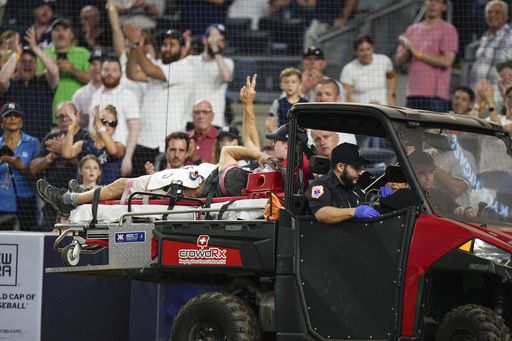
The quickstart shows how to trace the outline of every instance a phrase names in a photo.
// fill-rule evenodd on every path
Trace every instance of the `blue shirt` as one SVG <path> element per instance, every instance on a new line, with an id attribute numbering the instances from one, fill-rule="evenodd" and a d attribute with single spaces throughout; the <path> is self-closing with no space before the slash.
<path id="1" fill-rule="evenodd" d="M 289 103 L 285 97 L 278 99 L 278 107 L 277 111 L 278 121 L 278 127 L 282 126 L 284 124 L 288 123 L 288 112 L 291 107 L 293 104 Z M 296 103 L 304 103 L 308 102 L 307 100 L 301 97 L 300 97 L 298 102 Z"/>
<path id="2" fill-rule="evenodd" d="M 7 163 L 2 163 L 0 166 L 0 212 L 17 212 L 16 202 L 16 198 L 12 181 L 9 170 L 7 168 Z M 14 151 L 14 157 L 20 157 L 24 165 L 28 167 L 40 145 L 39 140 L 22 132 L 22 137 L 20 142 Z M 25 177 L 16 167 L 9 165 L 13 175 L 16 188 L 17 196 L 21 198 L 30 198 L 35 196 L 35 183 L 26 179 Z M 0 147 L 4 146 L 4 134 L 0 138 Z"/>
<path id="3" fill-rule="evenodd" d="M 102 170 L 102 173 L 97 184 L 102 185 L 107 185 L 113 182 L 119 178 L 119 173 L 122 163 L 123 157 L 116 157 L 108 154 L 106 147 L 99 149 L 94 146 L 94 141 L 82 141 L 82 151 L 79 157 L 79 161 L 87 155 L 92 154 L 96 156 L 100 162 Z"/>

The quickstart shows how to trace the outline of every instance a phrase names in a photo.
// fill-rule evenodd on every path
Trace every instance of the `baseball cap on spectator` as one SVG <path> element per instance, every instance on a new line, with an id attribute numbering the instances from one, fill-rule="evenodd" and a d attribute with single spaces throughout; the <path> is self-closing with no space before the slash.
<path id="1" fill-rule="evenodd" d="M 167 37 L 178 40 L 178 41 L 182 47 L 183 46 L 185 45 L 185 41 L 183 35 L 181 31 L 173 29 L 170 29 L 168 30 L 162 34 L 162 40 Z"/>
<path id="2" fill-rule="evenodd" d="M 71 28 L 71 22 L 67 19 L 63 18 L 59 18 L 55 20 L 52 25 L 52 31 L 58 26 L 60 25 L 66 28 Z"/>
<path id="3" fill-rule="evenodd" d="M 334 166 L 334 164 L 343 163 L 358 166 L 370 164 L 372 163 L 371 161 L 364 159 L 362 154 L 358 146 L 350 143 L 342 143 L 337 146 L 332 150 L 331 157 L 331 161 Z"/>
<path id="4" fill-rule="evenodd" d="M 20 56 L 26 53 L 30 54 L 31 55 L 36 59 L 37 59 L 37 55 L 35 53 L 29 46 L 27 46 L 23 47 L 23 48 Z"/>
<path id="5" fill-rule="evenodd" d="M 0 114 L 1 117 L 4 117 L 10 113 L 15 112 L 21 114 L 23 117 L 23 111 L 19 105 L 15 102 L 7 102 L 2 106 Z"/>
<path id="6" fill-rule="evenodd" d="M 303 59 L 309 56 L 315 56 L 319 58 L 320 59 L 325 60 L 323 51 L 320 48 L 313 46 L 310 47 L 305 49 L 303 53 Z"/>
<path id="7" fill-rule="evenodd" d="M 206 36 L 208 36 L 211 28 L 215 28 L 218 29 L 221 34 L 225 37 L 226 37 L 226 29 L 224 25 L 222 24 L 216 23 L 208 26 L 205 30 L 203 35 Z"/>
<path id="8" fill-rule="evenodd" d="M 403 183 L 407 182 L 403 173 L 400 166 L 398 165 L 390 165 L 386 167 L 386 168 L 384 177 L 386 182 Z"/>
<path id="9" fill-rule="evenodd" d="M 266 133 L 265 136 L 267 139 L 272 140 L 287 141 L 288 139 L 288 124 L 284 124 L 278 128 L 276 132 L 272 133 Z"/>
<path id="10" fill-rule="evenodd" d="M 33 7 L 34 9 L 39 7 L 43 5 L 47 5 L 50 6 L 53 10 L 53 5 L 55 4 L 55 0 L 36 0 L 35 2 L 34 0 L 34 5 Z"/>
<path id="11" fill-rule="evenodd" d="M 96 59 L 103 61 L 107 58 L 107 54 L 104 50 L 98 49 L 93 51 L 92 51 L 88 60 L 89 63 Z"/>
<path id="12" fill-rule="evenodd" d="M 217 139 L 224 136 L 229 136 L 237 139 L 241 139 L 241 135 L 239 130 L 235 127 L 229 126 L 225 126 L 220 129 L 219 129 L 216 137 Z"/>

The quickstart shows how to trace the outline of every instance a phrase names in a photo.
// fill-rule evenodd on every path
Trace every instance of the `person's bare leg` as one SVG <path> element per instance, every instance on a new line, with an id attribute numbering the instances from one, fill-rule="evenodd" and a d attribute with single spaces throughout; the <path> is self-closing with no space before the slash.
<path id="1" fill-rule="evenodd" d="M 112 200 L 116 200 L 120 199 L 123 193 L 127 183 L 128 179 L 126 178 L 121 178 L 108 185 L 101 188 L 99 199 L 101 201 Z M 94 190 L 92 190 L 87 192 L 78 194 L 77 201 L 79 205 L 82 204 L 91 203 L 93 200 Z"/>

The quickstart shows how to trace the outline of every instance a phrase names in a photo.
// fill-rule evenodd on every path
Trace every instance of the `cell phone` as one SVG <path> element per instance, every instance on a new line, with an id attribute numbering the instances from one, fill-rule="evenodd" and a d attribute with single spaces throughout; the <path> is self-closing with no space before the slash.
<path id="1" fill-rule="evenodd" d="M 13 156 L 14 154 L 14 153 L 7 145 L 3 145 L 5 146 L 0 147 L 0 157 L 5 155 L 9 156 Z"/>
<path id="2" fill-rule="evenodd" d="M 57 59 L 67 59 L 67 52 L 58 52 L 57 55 Z"/>

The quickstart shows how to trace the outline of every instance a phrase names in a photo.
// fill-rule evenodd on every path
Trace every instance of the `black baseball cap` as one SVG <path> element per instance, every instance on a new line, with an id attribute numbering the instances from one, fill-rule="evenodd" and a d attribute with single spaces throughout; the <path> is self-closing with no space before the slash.
<path id="1" fill-rule="evenodd" d="M 323 51 L 320 48 L 313 46 L 310 47 L 305 49 L 303 53 L 303 59 L 307 57 L 312 55 L 317 57 L 323 60 L 324 58 L 325 60 Z"/>
<path id="2" fill-rule="evenodd" d="M 390 165 L 386 167 L 384 178 L 386 182 L 404 183 L 407 182 L 403 173 L 400 166 L 398 165 Z"/>
<path id="3" fill-rule="evenodd" d="M 349 143 L 342 143 L 337 146 L 332 150 L 331 157 L 331 162 L 334 166 L 334 164 L 343 163 L 358 166 L 371 164 L 372 162 L 368 160 L 364 159 L 359 147 L 356 145 Z"/>
<path id="4" fill-rule="evenodd" d="M 50 6 L 53 10 L 54 3 L 55 5 L 55 0 L 36 0 L 35 2 L 34 0 L 33 7 L 34 9 L 39 7 L 43 5 L 46 5 Z"/>
<path id="5" fill-rule="evenodd" d="M 89 62 L 89 63 L 96 59 L 103 61 L 108 57 L 106 52 L 104 50 L 98 49 L 93 51 L 92 51 L 88 60 Z"/>
<path id="6" fill-rule="evenodd" d="M 59 18 L 55 20 L 52 25 L 52 31 L 58 26 L 60 25 L 66 28 L 71 28 L 71 24 L 70 20 L 69 20 L 65 18 Z"/>
<path id="7" fill-rule="evenodd" d="M 219 129 L 216 137 L 217 139 L 223 136 L 229 136 L 234 138 L 241 139 L 241 135 L 239 130 L 235 127 L 229 126 L 225 126 L 220 129 Z"/>
<path id="8" fill-rule="evenodd" d="M 182 47 L 183 46 L 185 45 L 185 41 L 183 35 L 184 34 L 180 31 L 175 29 L 170 29 L 161 34 L 162 39 L 169 37 L 178 40 L 178 41 Z"/>
<path id="9" fill-rule="evenodd" d="M 224 25 L 223 24 L 216 23 L 209 25 L 205 30 L 203 35 L 208 37 L 211 28 L 214 28 L 218 29 L 221 34 L 226 37 L 226 29 Z"/>
<path id="10" fill-rule="evenodd" d="M 269 133 L 265 134 L 265 137 L 270 140 L 288 141 L 288 124 L 284 124 L 278 128 L 276 132 L 272 133 Z"/>
<path id="11" fill-rule="evenodd" d="M 8 102 L 4 104 L 1 109 L 0 116 L 3 117 L 8 114 L 12 112 L 15 112 L 21 114 L 23 117 L 23 111 L 19 105 L 15 102 Z"/>

